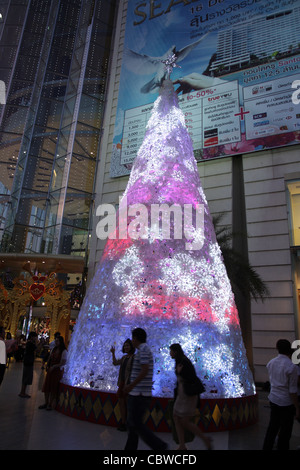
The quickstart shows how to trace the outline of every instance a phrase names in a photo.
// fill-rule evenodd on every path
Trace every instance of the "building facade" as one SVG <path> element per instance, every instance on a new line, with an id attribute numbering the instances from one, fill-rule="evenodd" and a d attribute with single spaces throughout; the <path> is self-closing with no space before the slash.
<path id="1" fill-rule="evenodd" d="M 293 342 L 300 337 L 299 293 L 300 289 L 299 213 L 300 185 L 300 144 L 289 147 L 284 147 L 231 156 L 199 162 L 198 167 L 204 189 L 212 215 L 225 214 L 222 223 L 232 226 L 234 230 L 244 229 L 245 233 L 243 244 L 251 264 L 267 285 L 270 292 L 269 297 L 259 301 L 251 300 L 250 310 L 242 309 L 239 313 L 246 347 L 256 382 L 265 382 L 268 378 L 265 364 L 276 354 L 275 345 L 278 338 L 286 338 Z M 120 197 L 127 186 L 128 176 L 110 178 L 110 161 L 113 148 L 114 127 L 116 122 L 118 94 L 126 27 L 127 2 L 119 12 L 116 34 L 116 46 L 113 53 L 110 84 L 108 94 L 108 104 L 104 119 L 104 129 L 100 153 L 107 156 L 101 160 L 98 168 L 95 206 L 105 203 L 117 205 Z M 96 226 L 98 219 L 94 213 L 91 252 L 89 263 L 89 279 L 91 279 L 102 253 L 105 241 L 97 239 Z"/>
<path id="2" fill-rule="evenodd" d="M 6 105 L 1 105 L 0 151 L 0 227 L 1 255 L 24 253 L 45 255 L 45 259 L 57 256 L 75 258 L 77 254 L 88 261 L 88 283 L 92 278 L 106 242 L 96 237 L 96 208 L 103 203 L 117 204 L 127 185 L 128 175 L 112 179 L 110 171 L 124 43 L 128 1 L 103 1 L 40 0 L 4 1 L 0 2 L 0 74 L 6 85 Z M 265 365 L 274 354 L 277 339 L 284 337 L 292 341 L 300 338 L 299 294 L 300 290 L 300 208 L 300 144 L 198 162 L 198 168 L 212 216 L 223 212 L 222 223 L 244 231 L 243 248 L 251 264 L 268 286 L 271 295 L 263 301 L 251 301 L 250 307 L 239 312 L 249 359 L 257 382 L 264 382 L 267 378 Z M 244 47 L 246 38 L 237 30 L 234 47 Z M 235 65 L 233 51 L 228 57 L 228 67 Z M 280 22 L 288 20 L 286 15 L 268 19 Z M 250 56 L 247 48 L 245 60 Z M 219 52 L 222 43 L 220 35 Z"/>
<path id="3" fill-rule="evenodd" d="M 219 32 L 218 39 L 218 46 L 216 54 L 216 59 L 211 63 L 210 71 L 214 71 L 220 67 L 229 71 L 236 66 L 248 66 L 252 58 L 258 59 L 263 59 L 269 56 L 286 53 L 290 50 L 299 48 L 299 32 L 300 8 L 296 6 L 295 8 L 285 10 L 272 14 L 260 16 L 244 23 L 238 24 Z"/>

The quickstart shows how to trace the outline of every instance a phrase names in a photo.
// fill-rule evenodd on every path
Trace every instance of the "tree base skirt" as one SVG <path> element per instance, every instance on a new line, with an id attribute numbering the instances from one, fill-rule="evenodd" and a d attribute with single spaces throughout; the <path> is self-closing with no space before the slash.
<path id="1" fill-rule="evenodd" d="M 115 393 L 111 393 L 75 387 L 60 383 L 59 401 L 56 410 L 70 417 L 103 425 L 116 427 L 120 424 L 121 416 L 118 399 Z M 256 423 L 258 419 L 258 400 L 257 395 L 253 395 L 239 398 L 221 399 L 209 399 L 205 398 L 201 399 L 200 409 L 196 411 L 195 421 L 204 432 L 216 432 L 225 431 L 242 428 Z M 172 398 L 167 398 L 153 397 L 151 403 L 149 411 L 146 417 L 146 421 L 150 429 L 159 432 L 173 432 L 174 428 L 172 422 L 172 410 L 173 402 Z"/>

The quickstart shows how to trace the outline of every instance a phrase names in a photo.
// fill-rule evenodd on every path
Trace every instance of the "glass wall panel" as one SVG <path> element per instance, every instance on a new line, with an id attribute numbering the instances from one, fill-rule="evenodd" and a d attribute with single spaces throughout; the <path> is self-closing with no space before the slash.
<path id="1" fill-rule="evenodd" d="M 9 101 L 11 105 L 24 106 L 29 106 L 31 98 L 32 92 L 32 88 L 28 83 L 28 82 L 21 80 L 14 80 L 10 88 L 10 99 Z"/>
<path id="2" fill-rule="evenodd" d="M 31 215 L 37 210 L 39 209 L 44 212 L 47 200 L 47 192 L 41 192 L 39 193 L 24 189 L 22 192 L 22 196 L 20 201 L 16 221 L 20 224 L 24 225 L 24 222 L 30 222 Z M 33 209 L 34 206 L 34 211 Z"/>
<path id="3" fill-rule="evenodd" d="M 80 108 L 79 121 L 87 126 L 91 126 L 97 129 L 101 128 L 102 111 L 102 107 L 98 99 L 87 95 L 82 93 L 81 97 Z"/>
<path id="4" fill-rule="evenodd" d="M 36 126 L 45 128 L 45 130 L 50 131 L 54 129 L 58 130 L 60 126 L 61 115 L 63 108 L 63 102 L 58 100 L 49 100 L 45 99 L 41 99 L 39 108 L 38 112 L 36 116 Z"/>
<path id="5" fill-rule="evenodd" d="M 27 108 L 21 108 L 13 106 L 6 105 L 4 114 L 5 126 L 5 131 L 18 134 L 16 133 L 22 134 L 24 129 L 24 123 L 26 119 L 27 113 Z"/>
<path id="6" fill-rule="evenodd" d="M 66 53 L 61 53 L 63 52 L 59 49 L 53 49 L 52 53 L 49 59 L 48 65 L 48 69 L 51 70 L 56 73 L 59 73 L 66 76 L 67 77 L 69 73 L 71 62 L 71 58 L 72 60 L 71 54 L 67 55 Z"/>
<path id="7" fill-rule="evenodd" d="M 62 0 L 61 3 L 61 8 L 60 8 L 57 20 L 58 25 L 62 25 L 64 27 L 69 27 L 74 30 L 78 25 L 79 16 L 81 4 L 83 2 L 76 0 L 71 1 L 69 0 Z"/>
<path id="8" fill-rule="evenodd" d="M 65 92 L 67 83 L 67 79 L 66 78 L 51 71 L 46 71 L 44 82 L 43 86 L 42 95 L 43 96 L 51 98 L 61 97 L 62 100 L 65 95 Z"/>
<path id="9" fill-rule="evenodd" d="M 96 75 L 94 70 L 93 72 L 89 67 L 87 67 L 86 72 L 86 74 L 82 89 L 82 92 L 88 95 L 93 96 L 99 99 L 99 105 L 102 105 L 104 99 L 105 87 L 106 86 L 105 75 Z"/>
<path id="10" fill-rule="evenodd" d="M 22 27 L 15 24 L 10 25 L 6 24 L 2 34 L 1 42 L 4 44 L 7 44 L 11 46 L 18 45 L 20 38 L 22 30 Z"/>
<path id="11" fill-rule="evenodd" d="M 68 183 L 68 187 L 77 189 L 86 193 L 92 193 L 93 191 L 96 160 L 88 158 L 83 156 L 81 157 L 73 155 L 70 170 Z"/>
<path id="12" fill-rule="evenodd" d="M 105 73 L 107 66 L 109 58 L 109 49 L 105 48 L 105 46 L 100 44 L 100 45 L 94 42 L 91 45 L 89 53 L 89 58 L 88 63 L 90 68 L 91 68 L 95 71 L 102 71 Z"/>
<path id="13" fill-rule="evenodd" d="M 24 0 L 5 2 L 0 1 L 5 6 L 8 20 L 0 37 L 0 61 L 4 76 L 10 88 L 0 130 L 0 241 L 3 232 L 2 248 L 9 251 L 80 254 L 87 255 L 90 215 L 93 199 L 95 172 L 101 133 L 108 65 L 116 0 L 96 1 L 82 0 Z"/>
<path id="14" fill-rule="evenodd" d="M 101 25 L 102 28 L 104 24 L 107 27 L 112 28 L 114 15 L 115 7 L 116 2 L 106 2 L 106 0 L 100 0 L 102 1 L 98 1 L 95 7 L 95 13 L 96 25 Z"/>
<path id="15" fill-rule="evenodd" d="M 33 82 L 36 74 L 36 70 L 39 62 L 39 58 L 37 57 L 32 57 L 28 58 L 28 56 L 19 56 L 18 64 L 18 68 L 16 70 L 14 75 L 16 79 L 28 81 Z"/>
<path id="16" fill-rule="evenodd" d="M 16 47 L 13 47 L 12 45 L 8 45 L 0 48 L 0 64 L 4 67 L 6 67 L 11 68 L 13 65 L 15 59 Z M 2 76 L 1 74 L 1 79 L 3 80 Z"/>
<path id="17" fill-rule="evenodd" d="M 75 138 L 73 149 L 73 153 L 80 155 L 88 156 L 92 155 L 96 155 L 98 149 L 99 139 L 99 133 L 95 134 L 94 132 L 90 133 L 81 133 L 78 135 L 76 135 L 76 140 Z"/>
<path id="18" fill-rule="evenodd" d="M 34 156 L 29 156 L 27 162 L 26 175 L 25 173 L 23 184 L 23 188 L 30 189 L 33 191 L 41 192 L 40 191 L 48 193 L 49 187 L 52 171 L 52 161 L 44 158 L 37 158 Z"/>
<path id="19" fill-rule="evenodd" d="M 80 228 L 88 228 L 89 216 L 91 199 L 91 195 L 85 194 L 75 190 L 68 188 L 68 190 L 65 202 L 63 221 L 63 224 Z"/>
<path id="20" fill-rule="evenodd" d="M 61 234 L 60 253 L 65 255 L 69 255 L 74 254 L 72 255 L 81 256 L 79 255 L 85 256 L 86 254 L 88 242 L 88 230 L 79 230 L 73 227 L 63 225 Z"/>
<path id="21" fill-rule="evenodd" d="M 57 191 L 49 194 L 47 204 L 47 210 L 45 222 L 45 226 L 48 227 L 52 227 L 56 226 L 57 222 L 57 214 L 61 191 Z"/>
<path id="22" fill-rule="evenodd" d="M 37 253 L 40 251 L 40 247 L 42 238 L 42 230 L 34 227 L 19 225 L 15 225 L 14 233 L 15 243 L 17 247 L 22 247 L 22 252 L 27 253 Z"/>
<path id="23" fill-rule="evenodd" d="M 24 31 L 20 48 L 20 52 L 18 52 L 24 56 L 32 57 L 34 56 L 39 57 L 42 46 L 43 41 L 43 37 L 40 34 L 34 33 L 31 31 Z"/>

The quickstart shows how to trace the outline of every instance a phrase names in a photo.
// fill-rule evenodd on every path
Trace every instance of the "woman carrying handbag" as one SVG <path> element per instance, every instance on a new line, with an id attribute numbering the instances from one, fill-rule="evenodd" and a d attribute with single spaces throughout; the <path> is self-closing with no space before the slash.
<path id="1" fill-rule="evenodd" d="M 173 409 L 173 416 L 179 443 L 177 450 L 186 450 L 184 435 L 184 431 L 187 430 L 201 438 L 205 443 L 207 450 L 212 450 L 212 438 L 205 436 L 197 425 L 191 420 L 195 415 L 196 410 L 199 404 L 199 396 L 205 389 L 201 381 L 197 376 L 193 365 L 190 360 L 186 357 L 179 343 L 170 345 L 170 355 L 175 361 L 175 371 L 177 378 L 177 386 L 175 390 L 175 401 Z"/>

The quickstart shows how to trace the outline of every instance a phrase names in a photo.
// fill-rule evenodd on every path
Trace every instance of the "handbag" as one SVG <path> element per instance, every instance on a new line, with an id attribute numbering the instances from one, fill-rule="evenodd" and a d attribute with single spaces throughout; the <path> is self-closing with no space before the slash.
<path id="1" fill-rule="evenodd" d="M 195 395 L 199 395 L 205 392 L 205 387 L 201 380 L 196 376 L 193 382 L 184 382 L 184 392 L 189 396 Z"/>

